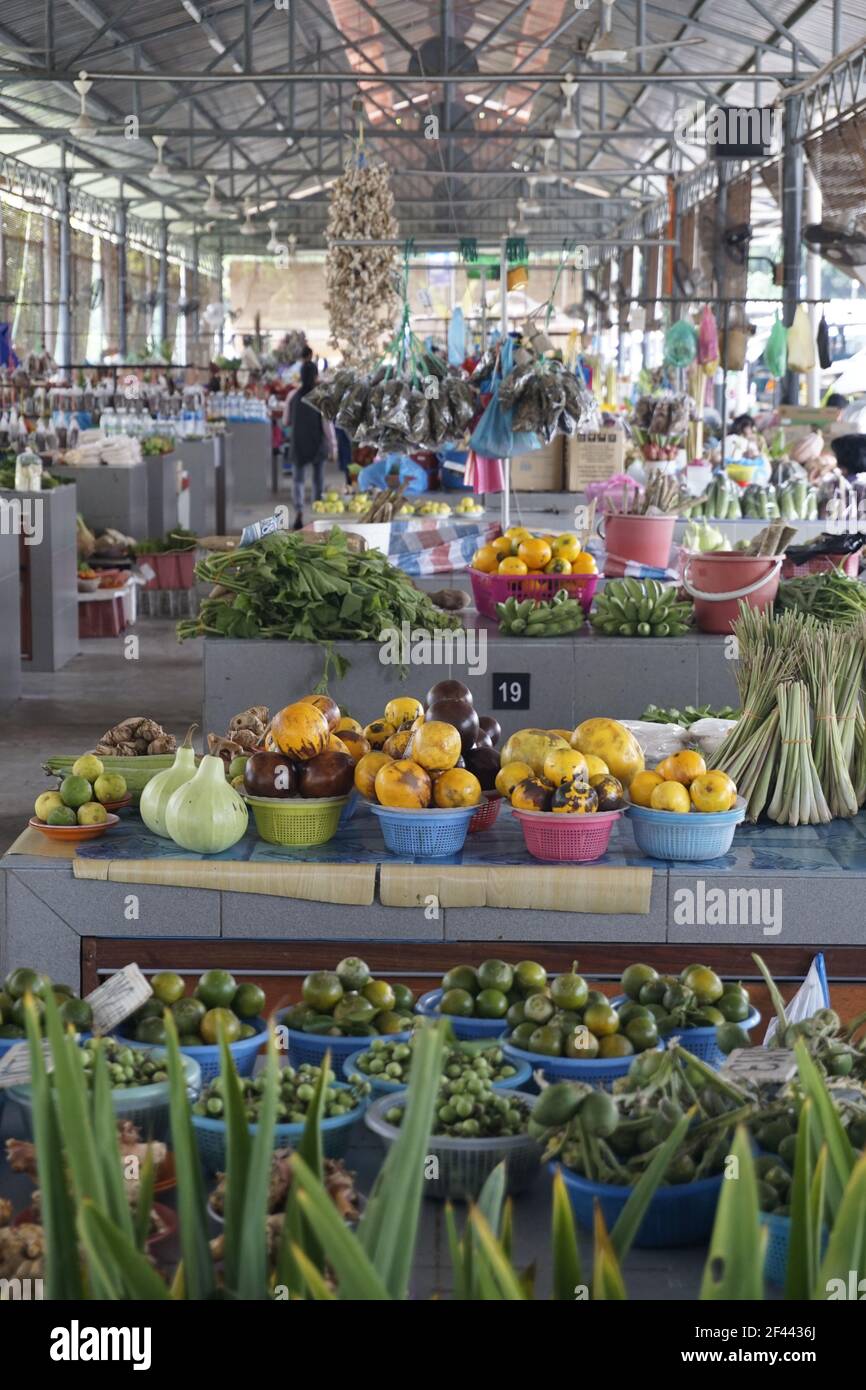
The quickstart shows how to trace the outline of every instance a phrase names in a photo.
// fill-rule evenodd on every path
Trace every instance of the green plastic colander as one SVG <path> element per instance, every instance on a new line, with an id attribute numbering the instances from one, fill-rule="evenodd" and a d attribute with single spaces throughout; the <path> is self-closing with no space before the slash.
<path id="1" fill-rule="evenodd" d="M 245 798 L 252 810 L 259 836 L 269 843 L 290 847 L 305 847 L 325 843 L 333 837 L 337 830 L 342 812 L 348 800 L 348 796 L 321 798 L 264 798 L 247 794 Z"/>

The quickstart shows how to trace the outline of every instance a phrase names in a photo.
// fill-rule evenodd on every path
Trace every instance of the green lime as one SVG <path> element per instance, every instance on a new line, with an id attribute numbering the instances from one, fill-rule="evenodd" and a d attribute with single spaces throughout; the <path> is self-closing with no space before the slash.
<path id="1" fill-rule="evenodd" d="M 536 1028 L 531 1035 L 527 1050 L 549 1056 L 559 1056 L 562 1052 L 562 1038 L 559 1030 L 548 1025 L 544 1025 Z"/>
<path id="2" fill-rule="evenodd" d="M 568 1058 L 584 1060 L 593 1060 L 598 1056 L 599 1048 L 599 1040 L 585 1025 L 580 1024 L 565 1036 L 563 1047 L 563 1054 Z"/>
<path id="3" fill-rule="evenodd" d="M 635 963 L 628 966 L 624 971 L 621 978 L 621 988 L 631 999 L 637 1001 L 640 997 L 640 991 L 645 985 L 655 981 L 658 977 L 657 971 L 651 965 Z"/>
<path id="4" fill-rule="evenodd" d="M 303 1000 L 316 1012 L 322 1014 L 331 1012 L 343 995 L 343 985 L 335 972 L 317 971 L 306 976 L 303 982 L 302 989 Z"/>
<path id="5" fill-rule="evenodd" d="M 513 1029 L 509 1040 L 516 1047 L 522 1050 L 529 1050 L 530 1041 L 533 1036 L 536 1029 L 535 1025 L 530 1022 L 523 1022 Z"/>
<path id="6" fill-rule="evenodd" d="M 689 1007 L 695 1003 L 693 992 L 678 982 L 668 986 L 661 1001 L 667 1011 L 671 1012 L 676 1009 Z"/>
<path id="7" fill-rule="evenodd" d="M 178 1033 L 178 1042 L 180 1047 L 193 1047 L 202 1045 L 200 1037 L 198 1033 Z"/>
<path id="8" fill-rule="evenodd" d="M 586 1027 L 598 1037 L 604 1037 L 618 1032 L 620 1025 L 619 1017 L 614 1008 L 608 1002 L 604 1004 L 595 1004 L 587 1008 L 584 1012 L 583 1020 Z"/>
<path id="9" fill-rule="evenodd" d="M 564 1032 L 569 1031 L 582 1024 L 582 1017 L 580 1013 L 576 1011 L 564 1010 L 557 1010 L 550 1021 L 555 1026 Z"/>
<path id="10" fill-rule="evenodd" d="M 241 1032 L 241 1023 L 235 1014 L 227 1007 L 215 1007 L 208 1010 L 201 1022 L 200 1031 L 201 1037 L 206 1044 L 215 1044 L 220 1041 L 220 1028 L 228 1044 L 239 1039 Z"/>
<path id="11" fill-rule="evenodd" d="M 308 1004 L 300 1002 L 292 1005 L 286 1010 L 282 1017 L 282 1022 L 287 1028 L 295 1030 L 302 1030 L 305 1023 L 315 1015 L 316 1011 Z"/>
<path id="12" fill-rule="evenodd" d="M 518 1001 L 510 1004 L 506 1015 L 506 1019 L 511 1028 L 515 1028 L 526 1020 L 524 1005 L 522 1001 Z"/>
<path id="13" fill-rule="evenodd" d="M 231 1004 L 232 1011 L 242 1018 L 260 1017 L 264 1012 L 266 1005 L 266 1000 L 264 992 L 259 986 L 252 983 L 244 983 L 238 987 Z"/>
<path id="14" fill-rule="evenodd" d="M 369 980 L 362 989 L 362 994 L 370 1003 L 376 1011 L 389 1011 L 394 1008 L 396 1001 L 393 989 L 387 980 Z"/>
<path id="15" fill-rule="evenodd" d="M 201 1022 L 206 1012 L 206 1007 L 200 999 L 190 996 L 178 1000 L 169 1007 L 179 1034 L 194 1034 L 198 1036 Z"/>
<path id="16" fill-rule="evenodd" d="M 14 999 L 9 1015 L 10 1021 L 18 1027 L 24 1029 L 26 1028 L 26 1004 L 24 998 Z M 44 1014 L 44 1003 L 39 997 L 32 999 L 40 1025 Z"/>
<path id="17" fill-rule="evenodd" d="M 13 1001 L 12 996 L 3 989 L 0 993 L 0 1023 L 2 1023 L 6 1014 L 8 1014 L 11 1009 Z"/>
<path id="18" fill-rule="evenodd" d="M 124 1022 L 123 1028 L 133 1030 L 135 1025 L 149 1017 L 162 1017 L 165 1006 L 155 998 L 149 998 L 128 1018 Z M 131 1032 L 124 1032 L 124 1036 L 132 1036 Z"/>
<path id="19" fill-rule="evenodd" d="M 362 991 L 371 978 L 371 971 L 365 962 L 357 956 L 350 956 L 341 960 L 336 967 L 336 974 L 342 986 L 345 991 Z"/>
<path id="20" fill-rule="evenodd" d="M 658 1029 L 655 1020 L 651 1016 L 633 1018 L 625 1027 L 625 1035 L 638 1053 L 657 1046 L 659 1038 Z"/>
<path id="21" fill-rule="evenodd" d="M 394 996 L 394 1005 L 395 1009 L 410 1013 L 412 1012 L 415 1002 L 415 995 L 411 988 L 402 983 L 398 982 L 391 985 Z"/>
<path id="22" fill-rule="evenodd" d="M 184 996 L 185 990 L 185 984 L 183 978 L 175 972 L 161 972 L 150 977 L 150 983 L 154 996 L 165 1005 L 171 1005 Z"/>
<path id="23" fill-rule="evenodd" d="M 64 1027 L 71 1026 L 77 1031 L 89 1030 L 92 1022 L 92 1008 L 85 1000 L 70 997 L 65 999 L 59 1009 L 60 1018 Z"/>
<path id="24" fill-rule="evenodd" d="M 380 1012 L 375 1018 L 375 1027 L 378 1033 L 386 1035 L 406 1031 L 406 1024 L 405 1017 L 392 1010 Z"/>
<path id="25" fill-rule="evenodd" d="M 687 972 L 682 981 L 686 988 L 692 990 L 700 1005 L 712 1005 L 722 996 L 724 989 L 722 982 L 716 973 L 708 967 L 702 966 L 693 966 Z"/>
<path id="26" fill-rule="evenodd" d="M 242 1040 L 253 1036 L 257 1034 L 257 1030 L 252 1024 L 246 1023 L 242 1023 L 240 1036 Z"/>
<path id="27" fill-rule="evenodd" d="M 748 1018 L 750 1011 L 750 1005 L 742 992 L 727 988 L 717 1002 L 716 1007 L 726 1022 L 741 1023 Z"/>
<path id="28" fill-rule="evenodd" d="M 538 993 L 528 996 L 524 1003 L 524 1013 L 525 1019 L 537 1026 L 546 1024 L 553 1016 L 555 1009 L 552 999 L 545 994 Z"/>
<path id="29" fill-rule="evenodd" d="M 477 976 L 480 990 L 494 990 L 507 994 L 512 987 L 514 976 L 513 967 L 500 959 L 487 959 L 478 967 Z"/>
<path id="30" fill-rule="evenodd" d="M 748 1048 L 752 1045 L 749 1036 L 736 1022 L 727 1022 L 718 1026 L 716 1030 L 716 1043 L 720 1051 L 726 1055 L 737 1049 Z"/>
<path id="31" fill-rule="evenodd" d="M 631 1064 L 628 1073 L 629 1082 L 639 1087 L 645 1086 L 652 1078 L 662 1063 L 664 1054 L 657 1051 L 648 1051 L 637 1056 Z"/>
<path id="32" fill-rule="evenodd" d="M 452 968 L 443 976 L 441 984 L 443 991 L 447 993 L 450 989 L 457 989 L 468 992 L 473 995 L 477 994 L 480 988 L 476 971 L 470 966 L 458 966 Z"/>
<path id="33" fill-rule="evenodd" d="M 630 1001 L 620 1006 L 617 1011 L 620 1019 L 620 1024 L 621 1028 L 625 1028 L 628 1023 L 634 1018 L 642 1018 L 652 1017 L 649 1006 L 639 1004 L 635 1002 Z"/>
<path id="34" fill-rule="evenodd" d="M 573 971 L 557 976 L 551 984 L 551 997 L 557 1008 L 569 1010 L 582 1010 L 586 1004 L 589 990 L 586 982 L 582 976 Z"/>
<path id="35" fill-rule="evenodd" d="M 703 1022 L 703 1026 L 715 1026 L 726 1022 L 725 1015 L 718 1008 L 711 1005 L 705 1005 L 698 1009 L 697 1013 L 699 1017 Z"/>
<path id="36" fill-rule="evenodd" d="M 70 827 L 78 824 L 77 815 L 73 808 L 65 806 L 58 806 L 50 810 L 45 823 L 51 826 Z"/>
<path id="37" fill-rule="evenodd" d="M 652 1017 L 654 1017 L 658 1023 L 662 1020 L 667 1018 L 667 1013 L 663 1005 L 654 1003 L 644 1006 L 640 1006 L 646 1008 Z"/>
<path id="38" fill-rule="evenodd" d="M 71 997 L 76 997 L 76 992 L 71 986 L 64 983 L 56 982 L 52 982 L 52 989 L 56 999 L 60 996 Z"/>
<path id="39" fill-rule="evenodd" d="M 475 1002 L 475 1013 L 477 1017 L 494 1019 L 503 1018 L 506 1014 L 508 1008 L 507 997 L 503 992 L 494 988 L 484 988 L 477 996 Z"/>
<path id="40" fill-rule="evenodd" d="M 92 800 L 92 790 L 91 783 L 82 777 L 70 774 L 62 782 L 59 788 L 60 795 L 65 806 L 75 809 Z"/>
<path id="41" fill-rule="evenodd" d="M 440 1004 L 440 1011 L 444 1014 L 466 1017 L 472 1016 L 474 1009 L 474 997 L 468 990 L 456 987 L 452 987 L 444 991 Z"/>
<path id="42" fill-rule="evenodd" d="M 521 994 L 526 995 L 545 991 L 547 985 L 547 973 L 545 968 L 536 962 L 529 960 L 518 962 L 514 969 L 514 983 Z"/>
<path id="43" fill-rule="evenodd" d="M 631 1055 L 635 1050 L 629 1038 L 622 1034 L 602 1036 L 599 1042 L 599 1051 L 598 1055 L 600 1059 L 620 1058 Z"/>
<path id="44" fill-rule="evenodd" d="M 598 990 L 589 990 L 587 996 L 586 1007 L 592 1004 L 609 1004 L 609 997 L 603 992 Z"/>
<path id="45" fill-rule="evenodd" d="M 375 1005 L 362 994 L 353 991 L 343 995 L 337 1002 L 333 1011 L 333 1020 L 340 1025 L 367 1024 L 372 1022 L 378 1012 Z"/>
<path id="46" fill-rule="evenodd" d="M 26 1030 L 10 1022 L 4 1022 L 0 1027 L 0 1039 L 8 1040 L 11 1039 L 23 1039 L 26 1035 Z"/>
<path id="47" fill-rule="evenodd" d="M 193 994 L 205 1004 L 208 1010 L 219 1008 L 229 1009 L 237 987 L 237 983 L 229 971 L 220 969 L 212 969 L 202 973 Z"/>
<path id="48" fill-rule="evenodd" d="M 138 1024 L 135 1035 L 136 1041 L 147 1044 L 163 1044 L 166 1040 L 166 1028 L 164 1019 L 155 1017 L 148 1017 Z"/>
<path id="49" fill-rule="evenodd" d="M 667 990 L 667 985 L 662 978 L 657 978 L 648 982 L 641 987 L 638 995 L 638 999 L 641 1004 L 662 1004 Z"/>

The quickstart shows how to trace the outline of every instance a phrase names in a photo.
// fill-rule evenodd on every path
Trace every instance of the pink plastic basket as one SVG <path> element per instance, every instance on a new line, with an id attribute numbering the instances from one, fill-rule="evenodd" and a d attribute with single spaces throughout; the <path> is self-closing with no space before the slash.
<path id="1" fill-rule="evenodd" d="M 846 555 L 833 556 L 829 555 L 816 556 L 801 564 L 796 564 L 786 557 L 782 565 L 781 574 L 782 579 L 802 577 L 817 573 L 828 572 L 836 567 L 849 577 L 858 578 L 861 549 Z"/>
<path id="2" fill-rule="evenodd" d="M 550 812 L 529 812 L 512 808 L 512 813 L 520 822 L 527 850 L 533 857 L 549 862 L 589 862 L 600 858 L 607 850 L 613 823 L 625 813 L 622 809 L 584 814 L 558 814 Z"/>
<path id="3" fill-rule="evenodd" d="M 502 795 L 495 791 L 486 791 L 482 793 L 484 799 L 469 824 L 469 834 L 477 833 L 490 828 L 497 820 L 503 799 Z"/>
<path id="4" fill-rule="evenodd" d="M 490 574 L 470 569 L 469 574 L 476 606 L 479 613 L 492 619 L 497 619 L 496 604 L 504 602 L 513 595 L 519 602 L 529 598 L 538 601 L 548 601 L 554 598 L 560 589 L 565 589 L 571 597 L 579 601 L 585 614 L 589 613 L 599 579 L 599 575 L 574 575 L 562 574 L 524 575 Z"/>
<path id="5" fill-rule="evenodd" d="M 196 557 L 195 549 L 187 551 L 158 553 L 138 556 L 139 563 L 147 562 L 155 572 L 154 578 L 145 586 L 147 590 L 172 590 L 192 588 L 195 583 L 194 569 Z"/>

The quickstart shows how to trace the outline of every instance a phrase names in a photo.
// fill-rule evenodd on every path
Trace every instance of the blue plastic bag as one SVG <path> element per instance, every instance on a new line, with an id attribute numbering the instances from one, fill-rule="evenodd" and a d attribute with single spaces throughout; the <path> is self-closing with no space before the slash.
<path id="1" fill-rule="evenodd" d="M 465 336 L 465 322 L 462 308 L 458 306 L 454 308 L 448 330 L 448 342 L 447 347 L 448 365 L 460 367 L 466 357 Z"/>
<path id="2" fill-rule="evenodd" d="M 510 337 L 505 339 L 500 356 L 499 366 L 492 379 L 492 396 L 470 439 L 470 446 L 476 453 L 496 458 L 507 458 L 542 448 L 542 441 L 536 433 L 524 431 L 514 432 L 512 428 L 512 410 L 503 408 L 499 403 L 498 394 L 501 381 L 513 369 L 513 341 Z"/>
<path id="3" fill-rule="evenodd" d="M 387 481 L 390 474 L 398 473 L 401 484 L 405 482 L 405 494 L 416 494 L 425 492 L 429 484 L 427 472 L 421 465 L 405 455 L 393 453 L 376 459 L 371 464 L 361 469 L 358 478 L 359 489 L 364 490 L 369 488 L 386 489 L 389 485 Z"/>

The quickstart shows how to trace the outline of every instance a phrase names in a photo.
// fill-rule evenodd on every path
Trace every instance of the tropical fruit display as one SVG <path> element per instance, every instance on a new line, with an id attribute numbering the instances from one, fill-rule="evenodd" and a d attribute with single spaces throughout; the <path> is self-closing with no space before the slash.
<path id="1" fill-rule="evenodd" d="M 43 824 L 58 827 L 105 824 L 108 820 L 108 807 L 115 806 L 127 798 L 127 783 L 122 773 L 106 770 L 106 764 L 94 754 L 88 753 L 77 758 L 54 790 L 42 792 L 35 800 L 34 817 Z"/>
<path id="2" fill-rule="evenodd" d="M 682 749 L 659 762 L 654 769 L 641 769 L 633 778 L 628 789 L 630 802 L 637 806 L 679 814 L 694 812 L 709 814 L 727 811 L 733 808 L 737 799 L 737 788 L 731 777 L 720 769 L 708 770 L 703 756 L 695 749 Z"/>
<path id="3" fill-rule="evenodd" d="M 449 1047 L 443 1058 L 443 1081 L 455 1081 L 470 1075 L 483 1083 L 506 1082 L 517 1074 L 517 1069 L 508 1059 L 498 1044 Z M 355 1058 L 354 1066 L 364 1077 L 395 1084 L 407 1085 L 413 1053 L 412 1041 L 392 1041 L 377 1037 Z"/>
<path id="4" fill-rule="evenodd" d="M 122 1035 L 136 1042 L 151 1045 L 163 1044 L 166 1039 L 166 1011 L 172 1016 L 181 1046 L 218 1045 L 221 1033 L 229 1044 L 250 1037 L 260 1031 L 253 1023 L 263 1018 L 266 998 L 260 987 L 252 983 L 239 983 L 227 969 L 208 969 L 200 976 L 191 993 L 187 993 L 186 981 L 179 973 L 163 970 L 149 978 L 153 994 L 121 1027 Z"/>
<path id="5" fill-rule="evenodd" d="M 753 1008 L 748 988 L 740 982 L 725 981 L 709 966 L 698 964 L 687 965 L 678 975 L 661 975 L 649 964 L 633 963 L 624 970 L 621 979 L 621 987 L 626 999 L 618 1008 L 619 1017 L 626 1029 L 632 1020 L 651 1018 L 661 1038 L 690 1029 L 716 1027 L 716 1045 L 726 1054 L 737 1047 L 749 1047 L 749 1036 L 742 1026 L 749 1017 Z"/>
<path id="6" fill-rule="evenodd" d="M 672 637 L 681 636 L 689 632 L 693 613 L 691 600 L 679 601 L 676 585 L 662 585 L 657 579 L 609 578 L 596 598 L 590 617 L 591 624 L 601 635 L 633 637 Z"/>
<path id="7" fill-rule="evenodd" d="M 105 1061 L 111 1089 L 127 1089 L 160 1084 L 168 1081 L 168 1073 L 165 1061 L 162 1057 L 154 1057 L 153 1052 L 140 1050 L 121 1043 L 111 1037 L 92 1037 L 81 1045 L 81 1058 L 84 1075 L 89 1087 L 93 1084 L 97 1053 L 101 1053 Z M 49 1078 L 55 1077 L 53 1071 Z"/>
<path id="8" fill-rule="evenodd" d="M 500 768 L 494 784 L 516 810 L 575 815 L 622 809 L 625 804 L 624 788 L 644 764 L 640 748 L 630 731 L 613 719 L 597 718 L 585 721 L 573 731 L 523 729 L 511 735 L 502 750 Z"/>
<path id="9" fill-rule="evenodd" d="M 532 1106 L 529 1100 L 515 1092 L 504 1092 L 494 1088 L 490 1079 L 468 1072 L 455 1078 L 443 1077 L 437 1094 L 432 1135 L 469 1140 L 486 1139 L 527 1133 Z M 383 1118 L 389 1124 L 399 1128 L 404 1117 L 404 1105 L 396 1104 L 385 1111 Z"/>
<path id="10" fill-rule="evenodd" d="M 277 1124 L 303 1124 L 322 1072 L 321 1067 L 306 1063 L 296 1068 L 288 1065 L 280 1069 L 276 1114 Z M 323 1119 L 343 1118 L 360 1107 L 369 1093 L 370 1085 L 360 1077 L 356 1082 L 346 1085 L 330 1083 L 325 1088 Z M 193 1115 L 212 1120 L 223 1120 L 225 1113 L 223 1078 L 219 1076 L 212 1079 L 192 1107 Z M 241 1100 L 248 1123 L 255 1125 L 259 1119 L 266 1084 L 264 1076 L 240 1078 Z"/>
<path id="11" fill-rule="evenodd" d="M 565 589 L 560 589 L 550 601 L 527 598 L 519 602 L 513 594 L 504 602 L 497 603 L 496 610 L 500 625 L 500 632 L 506 635 L 521 635 L 528 638 L 561 636 L 578 630 L 585 622 L 584 610 L 579 602 L 569 596 Z"/>
<path id="12" fill-rule="evenodd" d="M 280 1018 L 289 1029 L 333 1037 L 389 1035 L 410 1030 L 418 1020 L 413 1012 L 415 1000 L 413 992 L 403 984 L 375 978 L 366 963 L 358 957 L 345 957 L 333 971 L 321 970 L 310 973 L 303 980 L 301 1002 L 291 1006 Z"/>
<path id="13" fill-rule="evenodd" d="M 659 1046 L 659 1031 L 651 1012 L 624 1018 L 603 991 L 593 989 L 579 972 L 575 961 L 571 970 L 543 981 L 510 1004 L 506 1016 L 509 1027 L 508 1041 L 517 1048 L 546 1057 L 563 1057 L 574 1060 L 605 1060 L 624 1057 Z"/>
<path id="14" fill-rule="evenodd" d="M 354 727 L 354 721 L 343 721 L 340 709 L 329 696 L 320 694 L 306 696 L 278 710 L 267 724 L 262 746 L 250 751 L 241 765 L 240 757 L 230 763 L 229 774 L 242 777 L 242 789 L 247 795 L 258 798 L 301 798 L 314 799 L 345 796 L 352 790 L 357 747 L 352 752 L 336 729 L 344 722 Z"/>
<path id="15" fill-rule="evenodd" d="M 571 532 L 538 535 L 524 527 L 516 526 L 507 529 L 502 535 L 483 545 L 475 552 L 470 563 L 471 568 L 486 574 L 539 575 L 598 574 L 595 558 L 582 548 L 578 536 Z"/>
<path id="16" fill-rule="evenodd" d="M 441 980 L 442 993 L 439 1007 L 440 1013 L 456 1017 L 507 1020 L 509 1008 L 533 988 L 544 988 L 548 979 L 544 967 L 528 959 L 513 966 L 500 959 L 493 958 L 482 961 L 478 966 L 458 965 L 447 970 Z"/>
<path id="17" fill-rule="evenodd" d="M 44 1000 L 50 993 L 55 998 L 63 1026 L 79 1031 L 89 1031 L 92 1021 L 92 1009 L 87 1001 L 77 997 L 72 987 L 52 980 L 49 976 L 30 967 L 18 967 L 7 974 L 0 987 L 0 1041 L 20 1040 L 26 1037 L 25 1010 L 25 998 L 29 995 L 32 999 L 40 1024 L 44 1013 Z"/>

